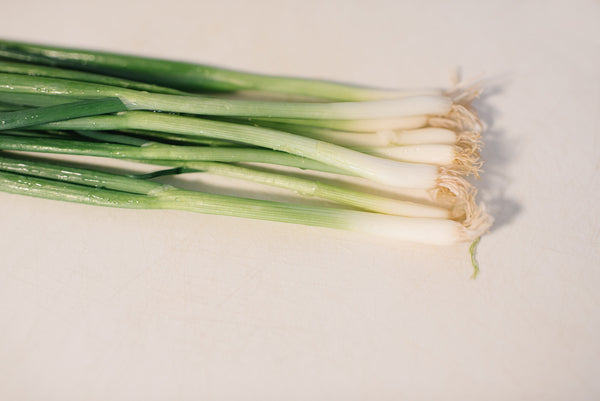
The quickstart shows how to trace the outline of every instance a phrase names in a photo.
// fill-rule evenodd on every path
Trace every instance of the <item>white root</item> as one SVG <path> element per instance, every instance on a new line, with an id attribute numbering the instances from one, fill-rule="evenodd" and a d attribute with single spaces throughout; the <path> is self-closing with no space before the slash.
<path id="1" fill-rule="evenodd" d="M 476 199 L 477 189 L 466 180 L 457 169 L 441 167 L 439 176 L 436 188 L 431 193 L 432 198 L 436 201 L 446 205 L 451 211 L 451 216 L 456 220 L 461 222 L 468 227 L 481 225 L 485 222 L 490 222 L 487 226 L 491 225 L 491 218 L 487 213 L 483 204 L 477 204 Z"/>
<path id="2" fill-rule="evenodd" d="M 473 175 L 478 177 L 483 163 L 480 158 L 480 142 L 465 138 L 460 138 L 455 146 L 455 157 L 453 165 L 456 169 L 466 176 Z"/>
<path id="3" fill-rule="evenodd" d="M 475 211 L 476 212 L 461 224 L 463 228 L 459 233 L 460 240 L 463 242 L 471 242 L 487 232 L 493 223 L 493 218 L 488 214 L 484 205 L 480 204 Z"/>
<path id="4" fill-rule="evenodd" d="M 465 131 L 472 131 L 481 132 L 483 129 L 483 125 L 475 112 L 469 107 L 459 104 L 454 104 L 449 113 L 439 116 L 431 116 L 428 121 L 428 126 L 450 129 L 458 132 Z"/>

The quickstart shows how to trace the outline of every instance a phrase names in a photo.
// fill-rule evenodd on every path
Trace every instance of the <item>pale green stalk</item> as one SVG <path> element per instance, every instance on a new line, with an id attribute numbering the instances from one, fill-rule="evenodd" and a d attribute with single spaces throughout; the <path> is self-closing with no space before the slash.
<path id="1" fill-rule="evenodd" d="M 280 93 L 345 101 L 358 101 L 407 96 L 416 93 L 440 94 L 439 90 L 413 91 L 390 90 L 366 87 L 321 80 L 257 74 L 205 65 L 96 51 L 65 48 L 7 41 L 0 41 L 0 56 L 8 59 L 88 71 L 162 85 L 189 91 L 236 91 L 247 90 Z"/>
<path id="2" fill-rule="evenodd" d="M 341 146 L 358 148 L 361 147 L 386 147 L 392 145 L 401 145 L 442 144 L 454 144 L 458 141 L 458 136 L 455 132 L 448 129 L 440 128 L 425 128 L 409 130 L 384 130 L 366 133 L 350 131 L 344 131 L 312 126 L 281 123 L 265 121 L 261 121 L 260 126 L 271 128 L 288 132 L 336 144 Z"/>
<path id="3" fill-rule="evenodd" d="M 282 118 L 256 118 L 250 117 L 243 120 L 260 125 L 271 122 L 292 125 L 318 127 L 342 131 L 363 132 L 369 133 L 384 130 L 400 130 L 415 129 L 424 127 L 428 124 L 429 116 L 425 115 L 413 115 L 409 116 L 392 118 L 368 119 L 304 119 Z"/>
<path id="4" fill-rule="evenodd" d="M 422 204 L 374 195 L 358 191 L 327 184 L 311 179 L 305 179 L 283 174 L 266 172 L 244 167 L 221 163 L 209 162 L 167 162 L 155 161 L 159 164 L 167 164 L 173 166 L 182 166 L 217 175 L 229 177 L 290 190 L 302 196 L 321 198 L 369 211 L 387 214 L 417 217 L 452 218 L 450 211 L 441 207 Z"/>
<path id="5" fill-rule="evenodd" d="M 308 197 L 316 197 L 374 212 L 397 215 L 438 218 L 451 218 L 450 213 L 447 209 L 388 198 L 330 185 L 315 181 L 282 174 L 271 173 L 249 168 L 222 163 L 210 162 L 187 162 L 159 161 L 154 164 L 162 164 L 180 167 L 228 177 L 286 189 Z M 144 191 L 151 184 L 141 180 L 135 181 L 123 180 L 120 176 L 98 172 L 82 174 L 77 169 L 38 161 L 26 163 L 19 159 L 0 157 L 0 170 L 16 173 L 34 175 L 44 178 L 58 179 L 75 183 L 138 193 L 149 193 Z M 179 174 L 182 170 L 175 170 L 174 174 Z M 132 187 L 131 183 L 137 184 Z"/>
<path id="6" fill-rule="evenodd" d="M 0 191 L 34 197 L 101 206 L 136 209 L 173 209 L 203 213 L 292 223 L 348 230 L 372 235 L 385 236 L 398 240 L 440 245 L 448 245 L 469 240 L 477 234 L 468 230 L 461 224 L 453 220 L 401 217 L 366 212 L 311 206 L 305 206 L 196 192 L 179 189 L 159 184 L 146 195 L 90 187 L 64 182 L 0 171 Z"/>
<path id="7" fill-rule="evenodd" d="M 60 139 L 49 137 L 30 137 L 7 135 L 0 135 L 0 150 L 78 155 L 115 158 L 122 159 L 133 159 L 149 161 L 156 160 L 191 161 L 215 161 L 235 163 L 239 162 L 272 164 L 333 173 L 345 173 L 338 169 L 313 160 L 281 152 L 273 151 L 268 149 L 194 146 L 186 146 L 168 145 L 144 141 L 144 146 L 135 146 L 123 144 L 88 142 Z"/>
<path id="8" fill-rule="evenodd" d="M 146 92 L 111 86 L 91 83 L 52 78 L 0 73 L 0 92 L 19 93 L 34 93 L 48 95 L 92 99 L 108 97 L 117 97 L 131 110 L 155 110 L 182 113 L 221 116 L 299 118 L 304 119 L 386 119 L 426 114 L 443 115 L 449 112 L 453 104 L 452 99 L 442 95 L 427 95 L 360 102 L 316 103 L 307 103 L 269 102 L 221 99 L 204 96 L 181 96 Z"/>

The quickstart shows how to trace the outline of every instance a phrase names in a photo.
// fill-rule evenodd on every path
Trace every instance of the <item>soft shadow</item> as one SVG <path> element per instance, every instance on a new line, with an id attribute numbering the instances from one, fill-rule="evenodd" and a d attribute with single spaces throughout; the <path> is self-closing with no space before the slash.
<path id="1" fill-rule="evenodd" d="M 491 105 L 491 99 L 495 96 L 500 95 L 509 83 L 505 78 L 503 82 L 487 87 L 485 92 L 472 103 L 486 127 L 482 137 L 484 145 L 482 149 L 481 154 L 484 164 L 481 175 L 481 179 L 476 182 L 479 192 L 479 197 L 485 204 L 489 212 L 494 218 L 494 224 L 490 231 L 496 230 L 512 222 L 522 212 L 522 205 L 507 193 L 508 184 L 511 180 L 507 173 L 507 167 L 517 155 L 519 144 L 514 141 L 507 141 L 505 128 L 498 126 L 497 121 L 502 113 Z"/>

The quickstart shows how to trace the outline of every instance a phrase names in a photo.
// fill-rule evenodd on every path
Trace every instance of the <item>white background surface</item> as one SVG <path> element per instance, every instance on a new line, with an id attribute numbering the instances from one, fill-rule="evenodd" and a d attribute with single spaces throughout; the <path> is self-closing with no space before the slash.
<path id="1" fill-rule="evenodd" d="M 600 1 L 312 1 L 166 2 L 116 1 L 23 1 L 3 4 L 0 34 L 3 38 L 119 51 L 195 61 L 262 72 L 327 78 L 388 87 L 445 86 L 456 67 L 467 77 L 490 77 L 490 86 L 478 105 L 489 128 L 485 135 L 485 173 L 479 186 L 498 222 L 479 245 L 480 277 L 472 281 L 467 246 L 436 248 L 400 243 L 330 230 L 175 212 L 112 210 L 0 194 L 0 398 L 4 400 L 301 400 L 483 400 L 591 400 L 600 398 L 600 184 Z"/>

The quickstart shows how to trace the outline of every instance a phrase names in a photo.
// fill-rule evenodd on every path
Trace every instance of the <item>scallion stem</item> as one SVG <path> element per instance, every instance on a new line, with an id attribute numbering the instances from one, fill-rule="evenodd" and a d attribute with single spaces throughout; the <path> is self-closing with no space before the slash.
<path id="1" fill-rule="evenodd" d="M 215 162 L 191 162 L 186 163 L 164 162 L 158 162 L 178 166 L 183 166 L 199 171 L 286 189 L 307 197 L 316 197 L 365 210 L 381 213 L 416 217 L 449 218 L 453 217 L 447 209 L 435 206 L 426 205 L 373 195 L 312 180 L 281 174 L 260 171 L 255 169 Z M 113 174 L 108 174 L 95 171 L 72 167 L 64 167 L 59 165 L 34 161 L 27 161 L 0 156 L 0 170 L 16 173 L 24 174 L 104 188 L 136 193 L 149 193 L 153 188 L 150 184 L 142 180 L 135 181 Z"/>
<path id="2" fill-rule="evenodd" d="M 378 89 L 318 80 L 256 74 L 204 65 L 95 51 L 70 49 L 57 47 L 5 41 L 0 41 L 0 56 L 9 59 L 89 71 L 167 86 L 188 91 L 229 91 L 254 90 L 297 95 L 345 101 L 359 101 L 401 97 L 416 94 L 441 94 L 438 90 L 405 91 Z"/>
<path id="3" fill-rule="evenodd" d="M 143 180 L 137 180 L 118 174 L 104 173 L 100 171 L 52 163 L 29 160 L 12 157 L 0 156 L 0 170 L 6 172 L 23 175 L 33 176 L 58 181 L 98 188 L 102 188 L 134 194 L 149 194 L 161 185 L 154 182 Z"/>
<path id="4" fill-rule="evenodd" d="M 57 96 L 91 99 L 106 97 L 117 97 L 131 110 L 154 110 L 202 115 L 310 119 L 381 119 L 400 118 L 424 114 L 443 115 L 449 113 L 453 104 L 451 99 L 442 95 L 426 95 L 358 102 L 319 103 L 291 102 L 275 102 L 221 99 L 204 96 L 181 96 L 146 92 L 111 86 L 63 79 L 0 73 L 0 92 L 19 93 L 33 93 Z"/>
<path id="5" fill-rule="evenodd" d="M 413 115 L 404 117 L 371 119 L 347 119 L 343 120 L 337 119 L 304 119 L 282 118 L 255 118 L 251 117 L 244 120 L 259 125 L 272 122 L 293 125 L 315 127 L 344 131 L 370 133 L 383 130 L 404 130 L 421 128 L 427 126 L 430 118 L 426 115 Z"/>
<path id="6" fill-rule="evenodd" d="M 183 146 L 148 143 L 144 146 L 134 146 L 121 144 L 88 142 L 49 138 L 41 138 L 19 137 L 0 135 L 0 149 L 4 150 L 75 155 L 144 160 L 148 161 L 157 160 L 188 161 L 215 161 L 233 163 L 262 163 L 334 173 L 349 174 L 341 170 L 316 161 L 282 152 L 269 150 L 268 149 L 195 146 Z"/>
<path id="7" fill-rule="evenodd" d="M 453 165 L 458 155 L 458 151 L 455 145 L 435 144 L 421 144 L 417 145 L 396 146 L 374 147 L 359 147 L 355 149 L 368 154 L 400 161 L 404 162 L 434 164 L 436 165 L 447 166 Z"/>
<path id="8" fill-rule="evenodd" d="M 452 220 L 404 217 L 357 211 L 311 206 L 298 205 L 189 191 L 157 184 L 155 189 L 145 195 L 106 189 L 95 188 L 71 183 L 0 171 L 0 191 L 29 196 L 91 205 L 135 209 L 171 209 L 221 215 L 308 225 L 347 230 L 393 238 L 398 240 L 440 245 L 448 245 L 469 240 L 478 236 L 479 232 L 466 229 L 462 224 Z"/>
<path id="9" fill-rule="evenodd" d="M 306 197 L 316 197 L 359 208 L 364 210 L 386 214 L 417 217 L 444 218 L 461 217 L 453 216 L 449 210 L 441 207 L 383 197 L 324 183 L 314 179 L 305 179 L 283 174 L 265 172 L 254 169 L 222 163 L 208 162 L 186 162 L 180 163 L 173 162 L 168 163 L 175 166 L 184 166 L 188 168 L 197 169 L 204 172 L 286 189 Z"/>
<path id="10" fill-rule="evenodd" d="M 450 145 L 455 144 L 459 138 L 458 134 L 448 129 L 440 128 L 426 128 L 406 130 L 382 130 L 368 133 L 337 130 L 327 128 L 303 125 L 265 121 L 261 121 L 257 125 L 284 131 L 348 147 L 383 147 L 394 145 L 446 144 Z"/>

